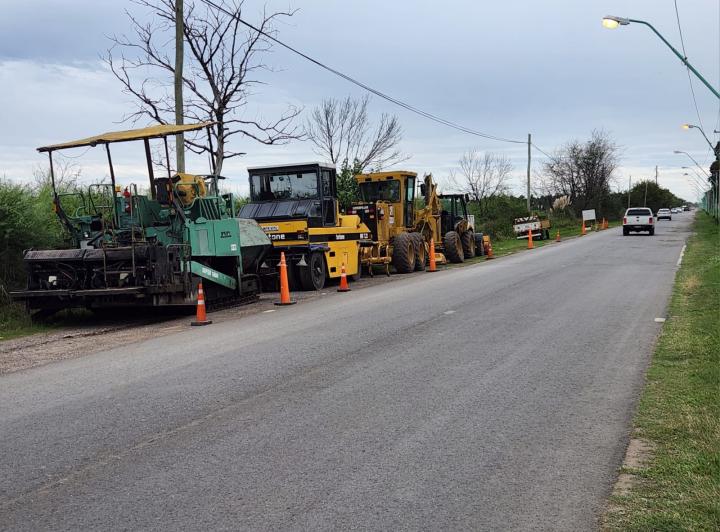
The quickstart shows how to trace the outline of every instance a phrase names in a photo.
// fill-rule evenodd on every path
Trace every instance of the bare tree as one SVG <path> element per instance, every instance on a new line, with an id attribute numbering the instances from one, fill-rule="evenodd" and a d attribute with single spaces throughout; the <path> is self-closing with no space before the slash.
<path id="1" fill-rule="evenodd" d="M 508 183 L 513 167 L 509 159 L 505 155 L 488 152 L 481 153 L 479 149 L 473 148 L 464 153 L 458 163 L 459 169 L 450 173 L 450 182 L 461 192 L 468 194 L 471 200 L 476 202 L 482 206 L 484 201 L 494 197 L 508 192 Z"/>
<path id="2" fill-rule="evenodd" d="M 200 141 L 185 139 L 185 145 L 196 153 L 210 153 L 217 173 L 221 172 L 224 160 L 243 154 L 229 147 L 230 139 L 237 135 L 266 144 L 285 143 L 300 137 L 300 130 L 292 123 L 302 110 L 290 106 L 276 119 L 266 120 L 260 117 L 249 117 L 245 111 L 253 87 L 261 83 L 257 77 L 260 71 L 269 69 L 260 57 L 271 50 L 271 43 L 261 33 L 247 29 L 239 22 L 244 4 L 243 0 L 216 0 L 231 16 L 200 3 L 185 0 L 183 37 L 190 57 L 182 78 L 187 95 L 184 104 L 184 116 L 195 121 L 215 121 L 211 128 L 213 148 Z M 175 70 L 174 52 L 166 47 L 173 42 L 176 16 L 175 0 L 133 0 L 136 4 L 149 10 L 152 15 L 150 22 L 144 22 L 127 12 L 135 33 L 131 36 L 112 36 L 113 46 L 107 53 L 106 61 L 113 73 L 122 84 L 124 92 L 136 98 L 137 110 L 124 118 L 136 121 L 144 117 L 161 124 L 174 122 L 174 99 L 172 87 Z M 263 11 L 261 22 L 257 24 L 258 29 L 270 35 L 274 34 L 273 24 L 276 20 L 293 15 L 295 11 L 281 11 L 270 13 Z"/>
<path id="3" fill-rule="evenodd" d="M 569 142 L 556 151 L 550 161 L 545 163 L 543 167 L 546 185 L 554 195 L 567 195 L 570 203 L 578 210 L 589 208 L 600 208 L 602 201 L 610 194 L 610 186 L 614 179 L 614 175 L 619 163 L 619 148 L 607 132 L 600 130 L 594 130 L 589 140 L 585 142 L 574 140 Z"/>
<path id="4" fill-rule="evenodd" d="M 314 144 L 316 153 L 336 165 L 342 165 L 353 167 L 359 172 L 371 167 L 375 171 L 407 159 L 397 148 L 402 138 L 402 129 L 396 116 L 383 113 L 374 128 L 369 118 L 368 107 L 371 98 L 367 95 L 359 99 L 355 99 L 349 96 L 342 100 L 331 98 L 324 99 L 321 104 L 314 109 L 307 121 L 305 131 L 307 138 Z"/>

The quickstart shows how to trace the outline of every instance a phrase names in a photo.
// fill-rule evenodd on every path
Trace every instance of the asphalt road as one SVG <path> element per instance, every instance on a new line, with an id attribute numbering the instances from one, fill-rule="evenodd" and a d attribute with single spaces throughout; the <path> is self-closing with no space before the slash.
<path id="1" fill-rule="evenodd" d="M 594 528 L 622 460 L 643 377 L 666 307 L 691 214 L 658 225 L 656 235 L 622 237 L 619 228 L 478 265 L 415 276 L 392 283 L 325 297 L 229 321 L 0 377 L 0 529 L 144 529 L 327 530 L 350 529 L 498 530 L 519 529 L 585 530 Z"/>

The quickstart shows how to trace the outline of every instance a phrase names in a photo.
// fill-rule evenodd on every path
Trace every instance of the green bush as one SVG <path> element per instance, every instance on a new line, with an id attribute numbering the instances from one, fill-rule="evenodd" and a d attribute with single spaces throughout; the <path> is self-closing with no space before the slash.
<path id="1" fill-rule="evenodd" d="M 36 187 L 11 182 L 7 180 L 0 180 L 0 289 L 0 298 L 5 297 L 5 292 L 24 285 L 25 274 L 22 259 L 23 251 L 30 248 L 55 248 L 63 242 L 63 231 L 52 208 L 52 193 L 45 184 Z"/>

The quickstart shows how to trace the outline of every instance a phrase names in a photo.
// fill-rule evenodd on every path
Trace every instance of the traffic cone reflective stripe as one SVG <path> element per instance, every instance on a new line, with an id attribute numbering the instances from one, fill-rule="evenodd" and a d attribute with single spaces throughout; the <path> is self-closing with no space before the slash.
<path id="1" fill-rule="evenodd" d="M 560 242 L 561 241 L 561 237 L 559 229 L 556 234 L 556 238 L 555 240 L 556 242 Z"/>
<path id="2" fill-rule="evenodd" d="M 212 321 L 207 319 L 206 312 L 204 293 L 202 282 L 200 282 L 198 286 L 198 296 L 196 310 L 196 320 L 190 323 L 193 326 L 200 326 L 207 325 L 212 323 Z"/>
<path id="3" fill-rule="evenodd" d="M 435 239 L 431 238 L 429 248 L 429 272 L 433 272 L 437 271 L 437 267 L 435 253 L 435 249 L 434 240 Z"/>
<path id="4" fill-rule="evenodd" d="M 348 284 L 348 283 L 345 266 L 344 262 L 341 267 L 340 285 L 339 286 L 337 290 L 339 292 L 347 292 L 351 290 Z"/>
<path id="5" fill-rule="evenodd" d="M 532 230 L 528 230 L 528 240 L 527 249 L 534 249 L 533 239 Z"/>
<path id="6" fill-rule="evenodd" d="M 281 256 L 279 268 L 280 278 L 280 301 L 275 303 L 277 305 L 291 305 L 297 302 L 290 299 L 289 282 L 288 283 L 287 267 L 284 252 L 281 252 Z"/>

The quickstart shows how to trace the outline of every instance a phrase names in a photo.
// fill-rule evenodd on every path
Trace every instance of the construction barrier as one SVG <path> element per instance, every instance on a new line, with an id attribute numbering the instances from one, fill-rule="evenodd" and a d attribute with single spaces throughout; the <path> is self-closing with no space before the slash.
<path id="1" fill-rule="evenodd" d="M 339 286 L 337 290 L 339 292 L 348 292 L 351 290 L 348 284 L 345 265 L 344 262 L 341 267 L 341 271 L 340 282 Z"/>
<path id="2" fill-rule="evenodd" d="M 287 271 L 287 266 L 284 252 L 281 252 L 280 265 L 279 263 L 280 279 L 280 301 L 275 303 L 275 305 L 291 305 L 296 303 L 296 301 L 290 299 L 290 294 L 289 285 Z"/>
<path id="3" fill-rule="evenodd" d="M 202 282 L 200 282 L 198 286 L 198 295 L 196 311 L 196 320 L 191 322 L 191 326 L 201 326 L 208 325 L 212 323 L 212 321 L 207 319 L 204 292 Z"/>

